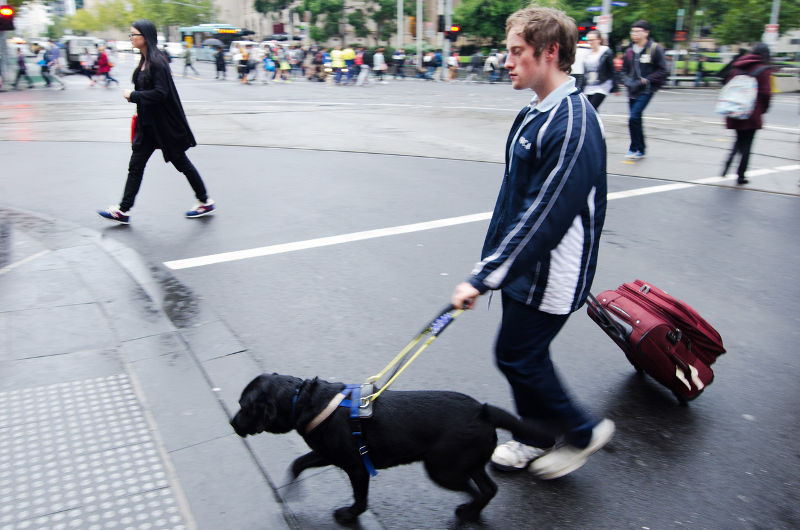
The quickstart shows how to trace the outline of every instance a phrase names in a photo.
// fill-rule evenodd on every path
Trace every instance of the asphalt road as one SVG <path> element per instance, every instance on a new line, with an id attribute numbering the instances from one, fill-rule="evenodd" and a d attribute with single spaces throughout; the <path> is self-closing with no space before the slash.
<path id="1" fill-rule="evenodd" d="M 107 226 L 93 211 L 119 200 L 129 151 L 127 125 L 132 109 L 116 88 L 86 87 L 83 79 L 69 76 L 67 91 L 36 90 L 0 93 L 0 202 L 90 227 L 128 246 L 178 278 L 185 305 L 204 304 L 220 315 L 266 371 L 355 383 L 380 370 L 447 301 L 454 285 L 465 277 L 478 258 L 487 220 L 456 220 L 444 228 L 396 230 L 390 235 L 323 245 L 319 239 L 490 212 L 502 175 L 502 146 L 512 117 L 531 96 L 504 85 L 428 83 L 410 80 L 366 87 L 340 87 L 297 81 L 288 84 L 246 85 L 209 79 L 210 65 L 201 64 L 201 78 L 175 78 L 200 146 L 188 152 L 219 206 L 218 216 L 192 221 L 181 218 L 193 199 L 183 177 L 153 155 L 129 227 Z M 493 474 L 501 489 L 484 513 L 483 528 L 797 528 L 800 524 L 798 426 L 800 362 L 796 354 L 800 308 L 797 267 L 800 251 L 794 227 L 800 225 L 797 94 L 778 94 L 754 147 L 752 184 L 743 188 L 717 176 L 731 137 L 713 114 L 714 90 L 676 90 L 659 92 L 645 114 L 649 157 L 634 164 L 621 159 L 627 147 L 626 101 L 614 96 L 601 108 L 607 134 L 610 202 L 594 291 L 608 289 L 639 277 L 690 303 L 720 331 L 728 351 L 715 366 L 716 380 L 698 400 L 684 408 L 651 380 L 637 376 L 615 345 L 581 312 L 574 315 L 553 345 L 554 360 L 575 397 L 597 415 L 613 418 L 618 428 L 614 441 L 579 471 L 559 481 L 541 482 L 526 474 Z M 513 410 L 507 383 L 492 364 L 492 344 L 500 312 L 499 299 L 483 298 L 475 311 L 462 315 L 395 384 L 397 389 L 451 389 Z M 372 483 L 366 528 L 445 528 L 453 526 L 453 510 L 462 496 L 434 487 L 419 464 L 382 472 Z M 308 476 L 302 496 L 288 500 L 300 528 L 335 527 L 330 512 L 351 497 L 343 472 L 330 468 Z M 301 438 L 260 434 L 255 447 L 271 478 L 280 486 L 285 466 L 305 450 Z M 249 249 L 255 257 L 169 270 L 171 262 Z M 119 79 L 128 75 L 132 57 L 119 56 Z M 277 245 L 310 241 L 301 251 Z"/>

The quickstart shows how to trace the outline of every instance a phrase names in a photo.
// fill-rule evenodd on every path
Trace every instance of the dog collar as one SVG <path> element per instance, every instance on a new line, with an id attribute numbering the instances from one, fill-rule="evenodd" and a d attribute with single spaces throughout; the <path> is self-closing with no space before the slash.
<path id="1" fill-rule="evenodd" d="M 309 422 L 305 429 L 306 434 L 310 432 L 320 424 L 332 414 L 343 400 L 345 399 L 346 395 L 340 392 L 341 393 L 336 394 L 324 409 L 315 417 Z"/>

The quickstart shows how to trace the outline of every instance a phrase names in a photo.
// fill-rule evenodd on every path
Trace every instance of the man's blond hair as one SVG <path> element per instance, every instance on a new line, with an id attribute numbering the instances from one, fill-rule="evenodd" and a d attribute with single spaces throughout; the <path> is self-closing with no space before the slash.
<path id="1" fill-rule="evenodd" d="M 552 42 L 559 45 L 558 66 L 560 70 L 569 73 L 575 58 L 575 53 L 578 37 L 578 31 L 574 20 L 562 11 L 554 8 L 534 6 L 519 10 L 508 17 L 506 24 L 506 35 L 513 29 L 517 30 L 519 35 L 534 49 L 534 55 L 537 59 L 541 54 Z"/>

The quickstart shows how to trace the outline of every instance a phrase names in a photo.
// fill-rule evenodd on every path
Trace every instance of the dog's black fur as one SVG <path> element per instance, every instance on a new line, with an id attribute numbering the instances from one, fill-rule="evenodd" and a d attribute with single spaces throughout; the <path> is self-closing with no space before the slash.
<path id="1" fill-rule="evenodd" d="M 361 420 L 363 435 L 375 468 L 381 469 L 422 460 L 430 478 L 444 488 L 470 493 L 472 501 L 457 507 L 456 514 L 460 521 L 477 520 L 481 511 L 496 494 L 497 486 L 487 474 L 485 468 L 497 443 L 496 427 L 503 428 L 532 442 L 541 441 L 543 447 L 552 444 L 552 438 L 504 410 L 488 404 L 481 404 L 465 394 L 442 391 L 387 391 L 374 402 L 373 417 Z M 368 483 L 370 478 L 349 425 L 349 410 L 340 406 L 324 421 L 309 433 L 305 432 L 307 424 L 323 410 L 335 395 L 344 389 L 344 384 L 327 382 L 319 379 L 305 380 L 290 376 L 262 374 L 249 383 L 243 391 L 239 403 L 241 408 L 230 423 L 241 437 L 262 432 L 283 433 L 296 429 L 312 450 L 294 461 L 289 468 L 293 479 L 309 468 L 335 465 L 347 472 L 353 488 L 354 504 L 336 510 L 333 515 L 341 523 L 353 523 L 367 508 Z"/>

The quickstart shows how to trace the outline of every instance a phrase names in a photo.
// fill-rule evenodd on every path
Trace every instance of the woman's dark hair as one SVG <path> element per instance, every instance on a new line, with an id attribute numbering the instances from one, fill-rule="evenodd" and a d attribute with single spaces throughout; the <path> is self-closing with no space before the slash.
<path id="1" fill-rule="evenodd" d="M 135 79 L 137 72 L 141 69 L 143 62 L 145 67 L 144 72 L 145 77 L 149 77 L 152 64 L 160 64 L 166 66 L 166 60 L 162 52 L 158 49 L 157 42 L 157 30 L 154 24 L 149 20 L 143 18 L 132 23 L 131 26 L 140 32 L 145 40 L 147 45 L 146 52 L 143 52 L 139 64 L 133 74 L 132 79 Z"/>
<path id="2" fill-rule="evenodd" d="M 761 42 L 755 44 L 752 49 L 750 53 L 760 56 L 763 60 L 763 61 L 768 63 L 770 60 L 770 52 L 769 47 L 765 44 Z"/>

